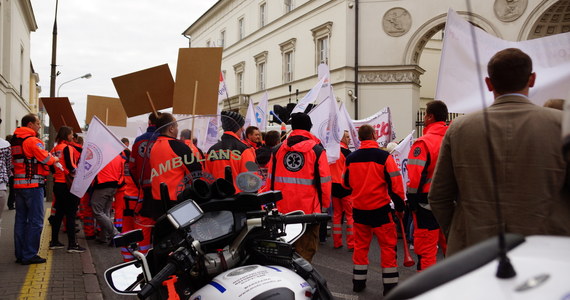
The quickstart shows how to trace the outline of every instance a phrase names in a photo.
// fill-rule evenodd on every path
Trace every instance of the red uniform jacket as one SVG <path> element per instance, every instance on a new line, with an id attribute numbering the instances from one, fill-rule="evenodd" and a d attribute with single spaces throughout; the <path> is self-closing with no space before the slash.
<path id="1" fill-rule="evenodd" d="M 60 183 L 67 183 L 66 176 L 73 176 L 74 172 L 77 167 L 77 163 L 79 159 L 80 155 L 79 151 L 68 142 L 64 141 L 59 143 L 52 149 L 51 154 L 59 158 L 59 161 L 63 167 L 63 171 L 58 168 L 56 168 L 54 175 L 54 181 Z"/>
<path id="2" fill-rule="evenodd" d="M 331 199 L 331 176 L 330 169 L 324 148 L 319 144 L 319 140 L 309 132 L 304 130 L 293 130 L 287 140 L 278 147 L 268 166 L 269 167 L 268 174 L 270 174 L 269 186 L 271 190 L 278 190 L 282 191 L 283 199 L 277 203 L 278 210 L 283 213 L 286 213 L 297 210 L 303 210 L 305 214 L 320 213 L 322 208 L 329 208 Z"/>
<path id="3" fill-rule="evenodd" d="M 34 188 L 45 184 L 46 176 L 49 175 L 49 166 L 53 165 L 56 161 L 54 156 L 44 149 L 44 144 L 40 139 L 36 137 L 36 133 L 33 129 L 26 127 L 20 127 L 15 130 L 12 142 L 12 152 L 14 171 L 14 188 Z M 24 140 L 20 143 L 14 143 L 15 138 Z"/>
<path id="4" fill-rule="evenodd" d="M 393 200 L 397 210 L 403 209 L 404 201 L 403 181 L 398 167 L 393 158 L 388 152 L 380 149 L 378 143 L 373 140 L 366 140 L 361 142 L 361 147 L 357 150 L 349 155 L 346 160 L 346 169 L 344 177 L 344 185 L 352 189 L 354 218 L 355 222 L 363 224 L 374 225 L 376 221 L 374 220 L 378 210 L 385 213 L 390 211 L 389 203 Z"/>

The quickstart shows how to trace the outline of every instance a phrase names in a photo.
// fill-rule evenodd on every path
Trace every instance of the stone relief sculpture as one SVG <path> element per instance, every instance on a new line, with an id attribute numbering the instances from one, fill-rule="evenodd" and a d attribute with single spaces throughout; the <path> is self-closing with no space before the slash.
<path id="1" fill-rule="evenodd" d="M 386 12 L 383 18 L 383 28 L 386 33 L 391 36 L 396 37 L 401 36 L 408 32 L 411 26 L 411 22 L 412 22 L 410 13 L 406 9 L 402 8 L 392 8 Z"/>
<path id="2" fill-rule="evenodd" d="M 495 0 L 494 7 L 494 12 L 498 19 L 504 22 L 510 22 L 515 20 L 519 18 L 523 14 L 526 9 L 528 2 L 527 0 Z"/>

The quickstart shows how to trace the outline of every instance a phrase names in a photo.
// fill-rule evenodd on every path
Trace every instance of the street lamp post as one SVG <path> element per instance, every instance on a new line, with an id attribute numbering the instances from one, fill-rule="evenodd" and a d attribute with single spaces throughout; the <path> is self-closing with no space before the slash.
<path id="1" fill-rule="evenodd" d="M 57 90 L 57 97 L 59 97 L 59 92 L 61 88 L 63 85 L 76 80 L 81 79 L 88 79 L 92 77 L 92 74 L 90 73 L 88 73 L 84 75 L 70 80 L 62 83 L 63 84 L 60 84 Z"/>

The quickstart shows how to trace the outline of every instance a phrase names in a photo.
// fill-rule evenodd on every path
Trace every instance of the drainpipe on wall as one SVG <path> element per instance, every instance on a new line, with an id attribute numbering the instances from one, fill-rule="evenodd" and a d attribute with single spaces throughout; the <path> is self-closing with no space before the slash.
<path id="1" fill-rule="evenodd" d="M 359 95 L 358 90 L 359 92 L 358 79 L 359 67 L 358 63 L 359 37 L 359 26 L 358 28 L 359 20 L 359 0 L 354 0 L 355 16 L 355 47 L 354 52 L 355 50 L 355 61 L 354 66 L 355 64 L 354 77 L 354 95 L 355 97 L 354 102 L 355 120 L 359 120 L 358 107 Z"/>

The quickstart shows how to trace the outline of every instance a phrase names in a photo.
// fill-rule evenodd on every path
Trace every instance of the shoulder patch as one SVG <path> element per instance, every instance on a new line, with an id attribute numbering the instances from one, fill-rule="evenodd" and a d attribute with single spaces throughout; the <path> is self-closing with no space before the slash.
<path id="1" fill-rule="evenodd" d="M 413 154 L 415 158 L 416 157 L 419 156 L 421 153 L 421 148 L 419 147 L 415 147 L 414 150 Z"/>

